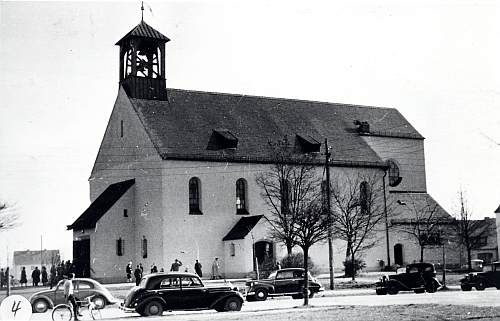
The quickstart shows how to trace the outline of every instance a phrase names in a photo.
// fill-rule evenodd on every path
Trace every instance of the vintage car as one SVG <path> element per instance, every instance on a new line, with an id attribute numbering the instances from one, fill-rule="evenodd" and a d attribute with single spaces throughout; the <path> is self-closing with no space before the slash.
<path id="1" fill-rule="evenodd" d="M 74 294 L 78 299 L 82 300 L 87 297 L 92 296 L 92 300 L 97 307 L 101 309 L 108 305 L 117 303 L 118 301 L 105 287 L 95 280 L 87 278 L 74 278 L 72 282 L 74 286 Z M 64 282 L 67 280 L 60 280 L 56 287 L 52 289 L 40 291 L 32 295 L 29 300 L 32 306 L 33 313 L 43 313 L 59 304 L 65 303 L 64 294 Z"/>
<path id="2" fill-rule="evenodd" d="M 494 263 L 483 265 L 483 272 L 474 272 L 470 273 L 464 277 L 461 281 L 461 289 L 464 291 L 471 291 L 472 287 L 476 287 L 476 290 L 481 291 L 488 287 L 495 287 L 500 290 L 500 262 L 494 262 Z"/>
<path id="3" fill-rule="evenodd" d="M 376 283 L 376 295 L 382 295 L 389 294 L 394 295 L 401 291 L 413 291 L 416 293 L 421 293 L 425 292 L 432 293 L 436 292 L 441 286 L 440 282 L 437 280 L 434 265 L 429 263 L 416 263 L 407 265 L 404 273 L 392 275 L 384 275 L 379 282 Z"/>
<path id="4" fill-rule="evenodd" d="M 295 299 L 303 298 L 304 288 L 304 268 L 284 268 L 271 273 L 268 278 L 260 280 L 254 280 L 246 282 L 246 297 L 248 301 L 262 301 L 266 300 L 268 296 L 283 296 L 288 295 Z M 309 274 L 309 297 L 313 297 L 315 293 L 325 290 L 324 289 L 320 282 Z"/>
<path id="5" fill-rule="evenodd" d="M 205 286 L 202 281 L 196 274 L 183 272 L 169 272 L 167 273 L 156 273 L 147 275 L 142 278 L 139 285 L 132 288 L 126 295 L 120 308 L 126 312 L 134 312 L 138 313 L 142 316 L 160 316 L 166 310 L 187 310 L 214 309 L 219 312 L 226 311 L 238 311 L 241 309 L 244 299 L 242 295 L 233 287 L 231 283 L 218 283 Z"/>

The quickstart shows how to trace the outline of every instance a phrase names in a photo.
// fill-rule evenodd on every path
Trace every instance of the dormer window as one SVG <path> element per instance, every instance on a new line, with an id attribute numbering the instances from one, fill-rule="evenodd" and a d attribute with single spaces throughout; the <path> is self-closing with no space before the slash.
<path id="1" fill-rule="evenodd" d="M 302 152 L 306 154 L 311 153 L 318 153 L 320 152 L 321 144 L 320 142 L 308 135 L 301 135 L 297 134 L 296 137 L 298 144 L 299 145 Z"/>
<path id="2" fill-rule="evenodd" d="M 370 132 L 370 126 L 368 122 L 366 121 L 355 120 L 354 123 L 354 125 L 358 126 L 357 131 L 358 129 L 358 133 L 363 134 L 369 134 Z"/>
<path id="3" fill-rule="evenodd" d="M 211 150 L 232 149 L 236 149 L 238 142 L 238 138 L 230 132 L 226 130 L 213 130 L 212 134 L 207 147 L 207 150 Z"/>

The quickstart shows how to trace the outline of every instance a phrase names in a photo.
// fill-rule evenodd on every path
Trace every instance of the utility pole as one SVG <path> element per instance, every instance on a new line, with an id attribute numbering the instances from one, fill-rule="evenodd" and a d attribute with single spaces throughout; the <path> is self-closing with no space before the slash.
<path id="1" fill-rule="evenodd" d="M 329 256 L 329 262 L 330 284 L 330 290 L 334 290 L 334 263 L 333 250 L 332 229 L 332 225 L 331 202 L 330 179 L 330 173 L 329 166 L 330 156 L 327 139 L 325 137 L 325 158 L 326 180 L 326 187 L 327 203 L 327 207 L 329 223 L 328 234 Z"/>
<path id="2" fill-rule="evenodd" d="M 386 185 L 385 179 L 387 174 L 387 170 L 386 168 L 383 178 L 383 185 L 384 203 L 384 207 L 385 225 L 386 241 L 387 261 L 387 266 L 389 267 L 391 266 L 390 253 L 390 248 L 389 229 L 389 225 L 387 209 Z"/>

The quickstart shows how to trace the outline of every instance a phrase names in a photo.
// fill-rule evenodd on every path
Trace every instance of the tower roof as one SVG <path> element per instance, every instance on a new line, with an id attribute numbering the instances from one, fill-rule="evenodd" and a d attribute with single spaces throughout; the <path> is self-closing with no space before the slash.
<path id="1" fill-rule="evenodd" d="M 170 41 L 170 39 L 150 26 L 145 22 L 141 21 L 139 24 L 123 37 L 115 44 L 117 45 L 121 45 L 124 40 L 125 39 L 132 36 L 147 38 L 154 39 L 161 41 L 165 43 L 169 41 Z"/>

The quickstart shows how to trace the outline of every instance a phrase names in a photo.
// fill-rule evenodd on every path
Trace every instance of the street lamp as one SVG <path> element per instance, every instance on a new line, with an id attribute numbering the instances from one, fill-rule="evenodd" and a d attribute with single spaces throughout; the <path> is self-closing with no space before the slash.
<path id="1" fill-rule="evenodd" d="M 443 285 L 442 289 L 445 290 L 447 290 L 448 289 L 446 285 L 446 258 L 445 243 L 443 235 L 443 228 L 441 225 L 438 230 L 439 230 L 439 234 L 442 245 L 442 249 L 443 265 Z"/>

